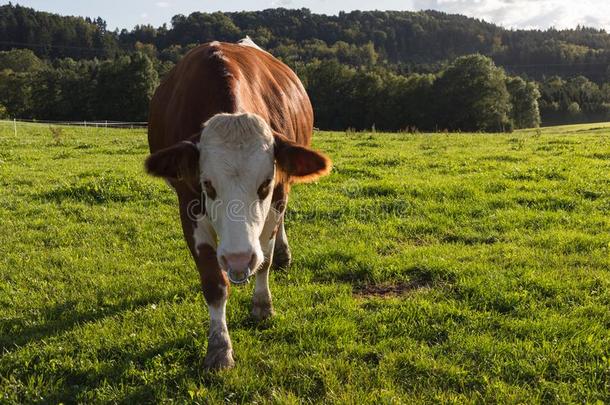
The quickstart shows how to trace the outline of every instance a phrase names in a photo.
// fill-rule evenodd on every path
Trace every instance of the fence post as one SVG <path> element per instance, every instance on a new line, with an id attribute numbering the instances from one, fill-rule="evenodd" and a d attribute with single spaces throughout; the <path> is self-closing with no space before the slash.
<path id="1" fill-rule="evenodd" d="M 15 118 L 14 119 L 14 134 L 16 138 L 17 135 L 17 122 Z"/>

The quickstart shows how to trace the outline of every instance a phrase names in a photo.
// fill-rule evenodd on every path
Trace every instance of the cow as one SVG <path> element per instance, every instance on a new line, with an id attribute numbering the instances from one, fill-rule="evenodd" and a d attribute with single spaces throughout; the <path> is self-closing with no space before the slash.
<path id="1" fill-rule="evenodd" d="M 150 105 L 148 131 L 150 153 L 145 162 L 145 169 L 151 175 L 164 178 L 176 192 L 184 237 L 197 267 L 210 318 L 207 352 L 203 366 L 211 370 L 234 367 L 233 351 L 226 321 L 226 306 L 230 283 L 238 284 L 246 282 L 251 275 L 256 275 L 252 304 L 252 314 L 255 319 L 262 320 L 274 315 L 268 281 L 270 267 L 287 267 L 290 263 L 291 255 L 284 225 L 284 215 L 291 183 L 311 181 L 329 173 L 332 163 L 325 155 L 310 148 L 313 131 L 313 113 L 310 101 L 300 80 L 290 68 L 246 38 L 238 43 L 211 42 L 194 48 L 170 71 L 155 92 Z"/>

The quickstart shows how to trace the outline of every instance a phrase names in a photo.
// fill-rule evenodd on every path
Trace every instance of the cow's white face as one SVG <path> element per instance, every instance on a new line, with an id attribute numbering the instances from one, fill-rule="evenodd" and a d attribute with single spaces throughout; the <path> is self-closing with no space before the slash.
<path id="1" fill-rule="evenodd" d="M 255 114 L 237 113 L 233 114 L 217 114 L 205 123 L 199 138 L 193 141 L 185 141 L 154 153 L 146 160 L 146 169 L 150 174 L 168 179 L 174 182 L 183 182 L 191 186 L 198 183 L 205 194 L 205 213 L 219 240 L 216 252 L 219 265 L 228 272 L 231 281 L 243 281 L 264 262 L 262 244 L 267 244 L 271 240 L 282 213 L 272 207 L 272 194 L 276 182 L 299 182 L 312 180 L 330 172 L 330 162 L 325 156 L 306 147 L 298 145 L 279 135 L 274 135 L 264 120 Z"/>
<path id="2" fill-rule="evenodd" d="M 264 260 L 261 244 L 261 237 L 266 224 L 268 229 L 276 226 L 279 218 L 271 207 L 272 191 L 275 183 L 274 140 L 271 130 L 261 118 L 252 114 L 219 114 L 208 121 L 203 129 L 199 145 L 199 166 L 200 180 L 205 196 L 206 212 L 219 239 L 217 254 L 219 264 L 226 271 L 231 270 L 233 278 L 246 278 L 250 270 L 255 271 Z"/>

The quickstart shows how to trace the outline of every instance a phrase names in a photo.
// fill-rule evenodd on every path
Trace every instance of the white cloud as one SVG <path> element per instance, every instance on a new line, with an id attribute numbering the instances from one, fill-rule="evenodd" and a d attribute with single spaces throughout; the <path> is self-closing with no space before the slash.
<path id="1" fill-rule="evenodd" d="M 594 26 L 600 28 L 610 28 L 610 2 L 597 0 L 580 0 L 576 1 L 570 0 L 413 0 L 412 4 L 415 9 L 432 9 L 459 14 L 463 14 L 499 24 L 507 27 L 518 28 L 548 28 L 553 26 L 557 28 L 572 28 L 578 25 Z"/>
<path id="2" fill-rule="evenodd" d="M 156 1 L 156 6 L 160 8 L 168 8 L 172 5 L 168 2 L 164 1 L 158 1 L 157 3 Z"/>
<path id="3" fill-rule="evenodd" d="M 287 7 L 291 6 L 292 2 L 292 0 L 272 0 L 271 2 L 271 6 L 274 7 Z"/>
<path id="4" fill-rule="evenodd" d="M 148 19 L 148 13 L 145 12 L 140 14 L 141 19 L 145 19 L 144 20 Z"/>

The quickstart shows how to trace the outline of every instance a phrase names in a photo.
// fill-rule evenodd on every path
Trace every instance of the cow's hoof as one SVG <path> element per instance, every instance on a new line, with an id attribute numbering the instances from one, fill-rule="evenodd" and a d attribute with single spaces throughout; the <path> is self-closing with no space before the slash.
<path id="1" fill-rule="evenodd" d="M 272 266 L 275 269 L 287 269 L 290 265 L 292 260 L 290 248 L 287 246 L 283 248 L 284 249 L 279 248 L 274 251 Z"/>
<path id="2" fill-rule="evenodd" d="M 235 364 L 233 357 L 232 349 L 222 348 L 216 349 L 208 349 L 204 362 L 204 367 L 208 370 L 221 370 L 233 368 Z"/>
<path id="3" fill-rule="evenodd" d="M 252 310 L 252 316 L 255 320 L 260 321 L 262 321 L 268 319 L 274 315 L 274 311 L 272 306 L 271 303 L 267 303 L 269 304 L 260 305 L 254 304 Z"/>
<path id="4" fill-rule="evenodd" d="M 274 313 L 271 298 L 269 295 L 261 294 L 258 295 L 254 294 L 252 300 L 253 305 L 252 310 L 252 317 L 257 320 L 260 321 L 267 319 L 274 315 Z"/>

